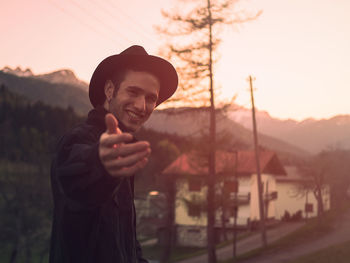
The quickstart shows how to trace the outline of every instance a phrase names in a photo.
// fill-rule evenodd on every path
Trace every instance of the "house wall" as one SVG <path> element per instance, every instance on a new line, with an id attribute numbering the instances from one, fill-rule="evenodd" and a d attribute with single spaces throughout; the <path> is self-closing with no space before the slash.
<path id="1" fill-rule="evenodd" d="M 247 225 L 250 219 L 250 207 L 249 203 L 244 205 L 240 205 L 238 208 L 237 221 L 237 225 Z M 239 195 L 246 195 L 250 194 L 251 188 L 251 180 L 250 176 L 245 176 L 247 177 L 239 177 L 238 180 L 239 183 L 238 192 Z M 233 223 L 234 217 L 230 218 L 230 223 L 234 224 Z"/>
<path id="2" fill-rule="evenodd" d="M 176 206 L 175 221 L 176 225 L 203 226 L 207 226 L 207 219 L 206 214 L 202 212 L 199 217 L 193 217 L 188 215 L 188 208 L 184 199 L 191 200 L 196 200 L 199 202 L 205 203 L 206 199 L 207 187 L 203 185 L 200 192 L 193 191 L 189 191 L 187 180 L 183 179 L 179 179 L 177 182 L 177 190 Z"/>
<path id="3" fill-rule="evenodd" d="M 303 217 L 307 217 L 306 216 L 304 209 L 306 201 L 309 203 L 313 204 L 313 212 L 307 214 L 308 217 L 313 217 L 317 216 L 317 202 L 312 192 L 308 192 L 307 198 L 305 194 L 298 194 L 297 189 L 297 183 L 293 182 L 278 182 L 277 184 L 278 198 L 275 203 L 276 207 L 276 218 L 281 219 L 287 210 L 291 215 L 296 213 L 297 211 L 302 210 Z M 329 196 L 329 192 L 327 189 L 324 193 L 324 209 L 328 211 L 330 207 Z"/>
<path id="4" fill-rule="evenodd" d="M 250 218 L 252 221 L 261 219 L 260 218 L 259 202 L 258 191 L 257 180 L 257 176 L 258 175 L 254 174 L 251 177 L 251 192 L 250 213 Z M 265 174 L 261 174 L 261 179 L 263 186 L 263 194 L 265 195 L 268 190 L 269 194 L 271 192 L 276 191 L 276 182 L 275 178 L 271 175 Z M 276 209 L 275 202 L 277 201 L 271 201 L 268 203 L 267 216 L 269 218 L 275 218 L 275 213 Z M 266 215 L 266 210 L 265 213 Z"/>
<path id="5" fill-rule="evenodd" d="M 206 199 L 207 187 L 203 185 L 200 191 L 189 191 L 187 180 L 183 179 L 179 179 L 177 183 L 177 193 L 175 218 L 177 237 L 177 245 L 184 246 L 189 246 L 206 247 L 206 234 L 207 216 L 203 211 L 199 217 L 188 216 L 188 208 L 184 201 L 185 199 L 190 200 L 196 200 L 206 205 Z M 277 181 L 274 176 L 262 173 L 263 193 L 277 191 L 277 199 L 268 202 L 267 217 L 281 220 L 286 210 L 292 215 L 301 209 L 303 212 L 303 217 L 305 217 L 304 208 L 305 206 L 306 196 L 296 196 L 296 183 L 283 181 Z M 259 220 L 260 218 L 258 198 L 257 175 L 253 174 L 252 176 L 242 177 L 238 178 L 239 182 L 238 195 L 245 195 L 250 194 L 250 203 L 238 206 L 237 226 L 248 226 L 249 221 Z M 314 207 L 313 213 L 308 213 L 308 217 L 313 217 L 317 215 L 317 203 L 312 193 L 308 193 L 308 203 L 312 203 Z M 324 193 L 324 206 L 325 210 L 329 210 L 329 191 Z M 221 209 L 218 209 L 216 216 L 216 226 L 220 228 L 221 222 Z M 234 219 L 232 216 L 226 226 L 232 228 Z"/>
<path id="6" fill-rule="evenodd" d="M 192 200 L 197 200 L 206 204 L 206 199 L 207 187 L 202 185 L 201 191 L 197 192 L 189 191 L 187 180 L 183 179 L 179 179 L 177 183 L 177 189 L 178 189 L 176 201 L 176 206 L 175 221 L 177 225 L 198 226 L 207 226 L 207 216 L 205 212 L 202 212 L 200 217 L 194 217 L 188 215 L 188 209 L 186 203 L 183 199 Z M 250 218 L 250 208 L 249 204 L 245 204 L 238 207 L 238 212 L 237 225 L 247 225 Z M 249 195 L 251 188 L 251 178 L 247 176 L 238 178 L 239 183 L 238 194 L 243 195 Z M 221 211 L 222 210 L 218 209 L 216 216 L 218 222 L 220 222 L 221 215 Z M 233 225 L 233 217 L 229 219 L 229 223 Z"/>
<path id="7" fill-rule="evenodd" d="M 266 194 L 266 189 L 269 192 L 277 191 L 278 195 L 277 199 L 269 202 L 267 211 L 268 215 L 268 218 L 273 218 L 279 220 L 282 218 L 286 210 L 292 215 L 296 213 L 297 211 L 302 210 L 304 218 L 306 215 L 304 210 L 306 199 L 306 195 L 297 195 L 296 192 L 297 183 L 293 182 L 277 181 L 274 176 L 266 174 L 262 174 L 262 180 L 264 187 L 264 194 Z M 207 222 L 206 212 L 202 212 L 200 217 L 193 217 L 188 215 L 188 209 L 182 198 L 200 200 L 206 204 L 206 195 L 207 189 L 205 185 L 200 192 L 189 192 L 187 183 L 184 179 L 179 182 L 177 201 L 176 202 L 176 225 L 199 226 L 206 226 Z M 249 221 L 260 220 L 257 185 L 257 175 L 255 174 L 250 177 L 244 177 L 238 178 L 239 182 L 239 187 L 238 194 L 251 194 L 250 204 L 240 205 L 238 209 L 237 225 L 247 225 Z M 308 203 L 313 204 L 313 212 L 308 213 L 308 217 L 313 217 L 317 215 L 317 202 L 311 191 L 308 195 Z M 330 208 L 329 191 L 325 191 L 324 196 L 324 207 L 326 211 Z M 220 221 L 221 211 L 219 208 L 216 215 L 217 221 Z M 229 224 L 233 224 L 233 216 L 229 220 Z"/>
<path id="8" fill-rule="evenodd" d="M 248 225 L 248 224 L 250 220 L 250 208 L 249 204 L 245 205 L 242 205 L 238 207 L 237 224 L 238 225 Z M 233 216 L 231 219 L 230 217 L 230 223 L 233 224 L 234 220 Z"/>

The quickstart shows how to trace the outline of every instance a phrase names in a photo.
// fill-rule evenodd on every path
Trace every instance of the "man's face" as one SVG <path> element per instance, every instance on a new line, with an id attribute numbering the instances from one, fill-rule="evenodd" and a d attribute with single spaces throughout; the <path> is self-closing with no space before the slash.
<path id="1" fill-rule="evenodd" d="M 154 109 L 158 98 L 160 87 L 159 80 L 153 75 L 147 72 L 133 71 L 131 70 L 126 73 L 124 80 L 121 82 L 116 94 L 111 99 L 109 107 L 110 112 L 116 116 L 118 120 L 122 122 L 127 129 L 127 132 L 133 132 L 139 129 L 150 116 Z"/>

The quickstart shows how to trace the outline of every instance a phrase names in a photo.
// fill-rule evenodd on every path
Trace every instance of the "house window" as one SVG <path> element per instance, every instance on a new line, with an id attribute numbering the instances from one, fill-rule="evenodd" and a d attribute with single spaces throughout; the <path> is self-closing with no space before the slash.
<path id="1" fill-rule="evenodd" d="M 224 184 L 224 191 L 227 193 L 237 193 L 238 191 L 238 181 L 225 181 Z"/>
<path id="2" fill-rule="evenodd" d="M 201 181 L 197 179 L 189 179 L 189 191 L 194 191 L 198 192 L 201 191 Z"/>
<path id="3" fill-rule="evenodd" d="M 305 212 L 311 212 L 312 214 L 313 210 L 313 204 L 311 203 L 306 203 L 305 206 Z"/>
<path id="4" fill-rule="evenodd" d="M 226 210 L 226 218 L 229 217 L 229 218 L 232 217 L 237 217 L 238 210 L 238 206 L 234 206 L 229 208 Z"/>
<path id="5" fill-rule="evenodd" d="M 198 204 L 189 203 L 188 206 L 188 215 L 194 217 L 200 217 L 201 213 L 201 206 L 202 205 Z"/>

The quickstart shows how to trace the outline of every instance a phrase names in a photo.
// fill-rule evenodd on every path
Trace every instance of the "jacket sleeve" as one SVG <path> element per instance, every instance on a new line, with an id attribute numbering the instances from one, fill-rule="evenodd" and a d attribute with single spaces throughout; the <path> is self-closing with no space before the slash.
<path id="1" fill-rule="evenodd" d="M 112 198 L 113 194 L 117 190 L 120 183 L 120 179 L 111 177 L 101 163 L 98 153 L 98 140 L 97 142 L 83 136 L 70 135 L 64 136 L 59 145 L 54 170 L 56 179 L 60 185 L 62 194 L 72 200 L 77 201 L 81 204 L 88 205 L 98 205 L 103 203 Z"/>
<path id="2" fill-rule="evenodd" d="M 138 263 L 149 263 L 149 261 L 147 261 L 144 257 L 143 259 L 142 252 L 142 251 L 140 243 L 136 240 L 136 251 L 137 255 Z"/>

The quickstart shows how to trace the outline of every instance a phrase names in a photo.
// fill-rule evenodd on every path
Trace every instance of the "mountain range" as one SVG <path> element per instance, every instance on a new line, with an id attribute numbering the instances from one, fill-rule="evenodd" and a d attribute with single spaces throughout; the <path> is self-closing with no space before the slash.
<path id="1" fill-rule="evenodd" d="M 176 134 L 182 136 L 197 138 L 201 136 L 209 134 L 209 112 L 208 108 L 168 108 L 170 109 L 158 110 L 153 113 L 150 118 L 145 124 L 145 128 L 152 129 L 163 132 Z M 232 150 L 236 147 L 247 149 L 253 149 L 253 133 L 246 128 L 228 118 L 225 113 L 218 111 L 216 117 L 217 126 L 216 128 L 218 141 L 221 137 L 230 136 L 230 142 L 226 145 L 222 147 L 228 150 Z M 292 162 L 293 163 L 299 159 L 311 155 L 308 151 L 268 135 L 263 134 L 259 134 L 259 146 L 264 149 L 269 149 L 277 152 L 282 160 L 286 163 Z"/>
<path id="2" fill-rule="evenodd" d="M 17 68 L 13 69 L 9 67 L 4 67 L 1 71 L 5 73 L 11 74 L 20 77 L 28 77 L 45 81 L 56 84 L 66 84 L 75 86 L 80 88 L 86 91 L 88 90 L 88 84 L 85 82 L 78 79 L 72 70 L 66 69 L 58 70 L 50 73 L 35 75 L 33 73 L 29 68 L 25 69 L 19 68 L 21 67 L 15 67 Z"/>
<path id="3" fill-rule="evenodd" d="M 303 121 L 290 120 L 282 120 L 272 117 L 265 111 L 256 111 L 257 125 L 259 133 L 259 142 L 262 147 L 271 149 L 281 153 L 287 153 L 296 156 L 304 156 L 317 153 L 328 148 L 350 148 L 350 115 L 341 115 L 328 119 L 317 120 L 313 119 L 307 119 Z M 32 102 L 41 101 L 47 104 L 64 108 L 71 107 L 80 115 L 85 115 L 91 108 L 87 93 L 88 89 L 88 84 L 78 79 L 71 70 L 66 69 L 39 75 L 34 75 L 30 69 L 23 70 L 19 68 L 13 69 L 6 67 L 0 71 L 0 85 L 4 85 L 9 89 L 26 97 Z M 156 110 L 144 127 L 154 130 L 188 136 L 197 136 L 208 129 L 208 111 L 203 108 L 178 108 L 172 109 Z M 236 140 L 250 147 L 252 146 L 252 123 L 251 110 L 233 104 L 225 113 L 221 112 L 217 115 L 218 132 L 226 131 Z"/>
<path id="4" fill-rule="evenodd" d="M 87 96 L 88 84 L 85 83 L 76 78 L 75 74 L 70 70 L 65 69 L 46 74 L 38 75 L 34 75 L 30 69 L 23 70 L 19 68 L 13 69 L 6 67 L 0 71 L 0 84 L 3 85 L 12 91 L 24 96 L 34 103 L 34 102 L 41 101 L 49 105 L 65 108 L 71 107 L 80 115 L 85 115 L 92 107 Z"/>
<path id="5" fill-rule="evenodd" d="M 350 149 L 350 115 L 338 115 L 331 118 L 318 120 L 310 118 L 299 122 L 291 119 L 283 120 L 271 117 L 266 111 L 257 111 L 256 113 L 257 125 L 259 132 L 277 138 L 306 150 L 312 153 L 317 153 L 323 150 L 339 148 L 344 149 Z M 228 117 L 235 122 L 239 123 L 247 129 L 252 130 L 252 115 L 251 110 L 237 106 L 233 106 L 229 112 Z"/>

